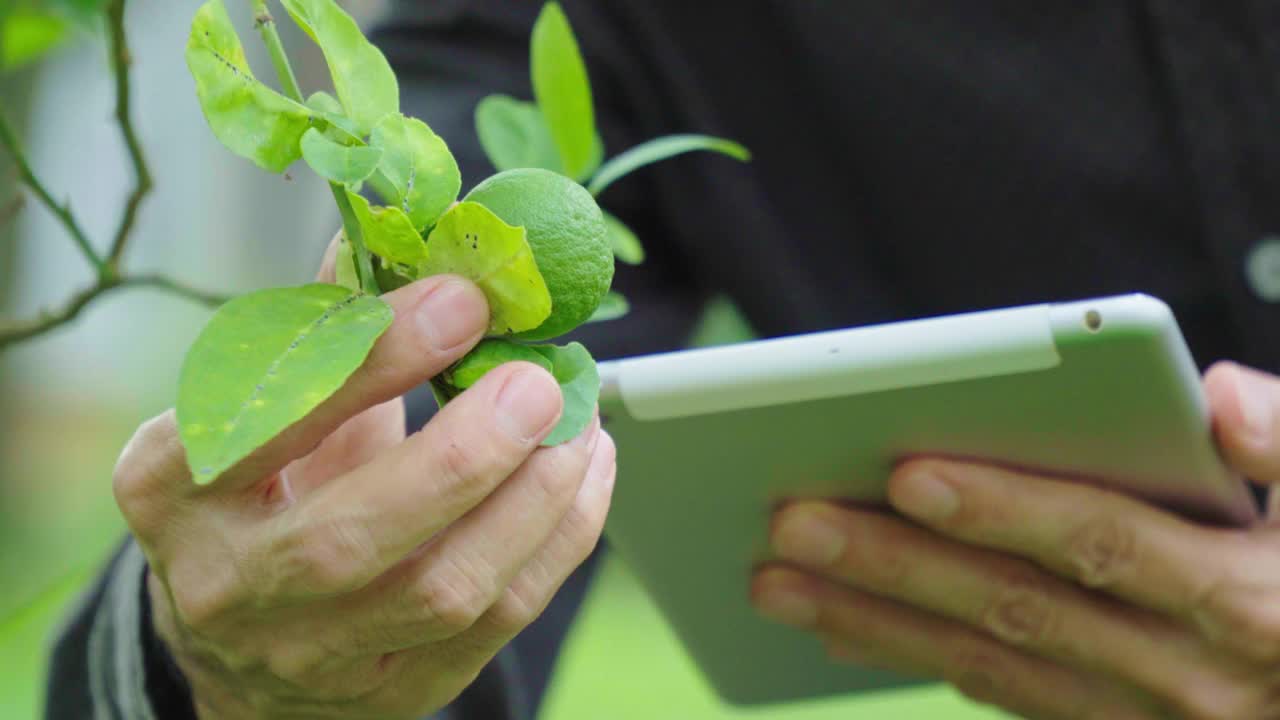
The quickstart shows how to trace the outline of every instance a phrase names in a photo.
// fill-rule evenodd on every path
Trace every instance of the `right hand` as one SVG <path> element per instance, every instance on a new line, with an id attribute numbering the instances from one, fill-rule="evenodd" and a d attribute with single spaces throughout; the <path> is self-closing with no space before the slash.
<path id="1" fill-rule="evenodd" d="M 149 562 L 148 586 L 154 628 L 186 675 L 201 718 L 291 717 L 416 718 L 442 707 L 464 689 L 496 652 L 541 612 L 559 586 L 596 544 L 607 512 L 615 471 L 613 442 L 595 420 L 578 438 L 557 447 L 538 447 L 561 415 L 561 393 L 548 372 L 528 363 L 510 363 L 492 371 L 441 411 L 423 430 L 405 439 L 402 394 L 443 370 L 467 352 L 483 335 L 489 313 L 479 289 L 461 278 L 436 275 L 385 295 L 396 316 L 363 365 L 333 397 L 207 487 L 193 485 L 171 410 L 141 426 L 122 454 L 114 476 L 115 499 Z"/>

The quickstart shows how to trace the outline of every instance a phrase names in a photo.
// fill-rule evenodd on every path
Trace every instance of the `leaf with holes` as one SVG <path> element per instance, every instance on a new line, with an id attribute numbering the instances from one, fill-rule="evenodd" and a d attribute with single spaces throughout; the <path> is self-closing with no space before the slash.
<path id="1" fill-rule="evenodd" d="M 388 328 L 394 316 L 387 302 L 334 285 L 314 284 L 297 287 L 262 290 L 233 299 L 219 309 L 188 351 L 181 371 L 177 405 L 179 431 L 196 484 L 207 484 L 302 418 L 338 390 L 365 359 L 377 338 Z"/>
<path id="2" fill-rule="evenodd" d="M 370 146 L 383 150 L 383 157 L 378 170 L 368 181 L 388 205 L 396 206 L 406 213 L 416 229 L 421 230 L 435 223 L 456 199 L 461 187 L 461 177 L 457 163 L 445 142 L 422 121 L 396 113 L 385 117 L 372 131 Z"/>
<path id="3" fill-rule="evenodd" d="M 396 76 L 382 53 L 366 39 L 353 19 L 332 0 L 281 0 L 292 19 L 320 46 L 328 65 L 338 99 L 361 136 L 366 135 L 386 115 L 399 112 L 399 90 Z"/>
<path id="4" fill-rule="evenodd" d="M 547 285 L 538 268 L 524 228 L 508 225 L 487 208 L 477 203 L 464 201 L 455 206 L 442 216 L 427 240 L 427 260 L 421 267 L 421 276 L 449 273 L 458 274 L 477 284 L 485 295 L 490 309 L 489 334 L 510 334 L 536 328 L 550 315 L 552 302 Z"/>
<path id="5" fill-rule="evenodd" d="M 193 21 L 185 58 L 195 82 L 198 99 L 210 128 L 221 143 L 237 154 L 272 172 L 282 172 L 301 156 L 299 141 L 310 125 L 312 113 L 310 109 L 275 92 L 257 80 L 249 68 L 242 46 L 221 0 L 211 0 L 200 7 Z"/>
<path id="6" fill-rule="evenodd" d="M 381 149 L 364 146 L 349 146 L 336 142 L 316 128 L 310 128 L 302 137 L 300 144 L 303 157 L 307 163 L 318 175 L 339 184 L 354 185 L 362 181 L 374 172 L 383 154 Z"/>

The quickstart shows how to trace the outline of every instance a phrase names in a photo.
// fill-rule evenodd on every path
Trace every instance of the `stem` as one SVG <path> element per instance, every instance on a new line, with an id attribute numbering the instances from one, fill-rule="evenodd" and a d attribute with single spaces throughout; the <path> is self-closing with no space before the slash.
<path id="1" fill-rule="evenodd" d="M 128 150 L 135 176 L 135 184 L 126 204 L 125 210 L 111 244 L 106 263 L 110 272 L 117 272 L 119 263 L 133 229 L 140 204 L 153 187 L 153 181 L 132 123 L 130 108 L 130 91 L 129 70 L 132 60 L 124 29 L 124 18 L 125 0 L 112 0 L 107 8 L 109 31 L 109 58 L 115 79 L 116 99 L 116 119 Z"/>
<path id="2" fill-rule="evenodd" d="M 373 271 L 371 256 L 363 240 L 362 232 L 344 187 L 330 181 L 330 187 L 341 216 L 345 236 L 351 244 L 356 261 L 356 268 L 362 290 L 367 294 L 380 295 L 381 291 Z M 268 51 L 279 82 L 287 95 L 297 102 L 306 104 L 276 28 L 274 20 L 267 7 L 267 0 L 253 0 L 253 10 L 255 14 L 255 22 Z"/>
<path id="3" fill-rule="evenodd" d="M 89 263 L 101 274 L 107 269 L 105 263 L 94 251 L 85 234 L 72 214 L 68 205 L 61 205 L 55 201 L 50 193 L 33 173 L 11 127 L 6 119 L 0 114 L 0 145 L 4 146 L 17 168 L 20 180 L 34 192 L 42 204 L 52 212 L 66 230 Z"/>
<path id="4" fill-rule="evenodd" d="M 343 221 L 344 233 L 353 250 L 362 290 L 367 294 L 378 295 L 382 292 L 374 274 L 370 254 L 363 240 L 362 231 L 344 187 L 337 183 L 331 182 L 329 184 Z"/>
<path id="5" fill-rule="evenodd" d="M 152 287 L 212 306 L 225 302 L 227 298 L 190 287 L 169 278 L 157 275 L 144 275 L 125 277 L 104 275 L 92 286 L 74 295 L 63 305 L 57 309 L 41 311 L 35 318 L 23 321 L 0 323 L 0 351 L 11 345 L 49 332 L 75 319 L 83 309 L 98 297 L 115 289 L 126 287 Z"/>
<path id="6" fill-rule="evenodd" d="M 267 6 L 267 0 L 253 0 L 253 10 L 255 17 L 255 24 L 269 53 L 271 61 L 284 91 L 286 95 L 300 103 L 305 102 L 293 71 L 278 34 L 274 20 Z"/>

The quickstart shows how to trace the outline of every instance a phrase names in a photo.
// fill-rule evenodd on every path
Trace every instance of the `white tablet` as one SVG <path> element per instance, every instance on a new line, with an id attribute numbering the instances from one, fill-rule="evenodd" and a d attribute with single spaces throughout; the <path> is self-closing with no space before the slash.
<path id="1" fill-rule="evenodd" d="M 738 704 L 755 704 L 899 685 L 908 679 L 830 663 L 816 637 L 760 619 L 748 602 L 751 569 L 768 558 L 769 512 L 782 499 L 808 497 L 883 502 L 886 479 L 900 458 L 924 454 L 982 458 L 1114 487 L 1204 521 L 1240 525 L 1256 520 L 1256 506 L 1245 483 L 1223 465 L 1212 441 L 1209 415 L 1196 368 L 1168 306 L 1150 296 L 1132 295 L 1079 302 L 1039 305 L 859 328 L 601 363 L 601 413 L 618 446 L 618 478 L 606 534 L 616 553 L 633 569 L 721 697 Z"/>

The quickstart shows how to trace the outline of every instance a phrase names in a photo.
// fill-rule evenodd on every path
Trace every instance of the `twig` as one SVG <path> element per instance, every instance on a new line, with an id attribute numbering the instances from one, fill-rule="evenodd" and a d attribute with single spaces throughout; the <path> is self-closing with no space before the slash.
<path id="1" fill-rule="evenodd" d="M 184 285 L 169 278 L 157 275 L 140 275 L 128 277 L 102 277 L 93 285 L 75 294 L 64 304 L 57 308 L 40 312 L 36 317 L 24 321 L 0 322 L 0 351 L 13 344 L 42 335 L 74 320 L 86 306 L 100 296 L 118 288 L 133 287 L 152 287 L 212 306 L 226 302 L 226 298 Z"/>
<path id="2" fill-rule="evenodd" d="M 364 242 L 361 228 L 346 194 L 346 189 L 338 183 L 330 182 L 330 187 L 342 218 L 345 236 L 351 245 L 362 290 L 367 294 L 379 295 L 381 290 L 374 274 L 371 256 Z M 267 49 L 280 84 L 289 97 L 299 103 L 305 102 L 272 17 L 267 6 L 267 0 L 253 0 L 255 24 Z"/>
<path id="3" fill-rule="evenodd" d="M 125 210 L 113 239 L 106 262 L 112 272 L 118 271 L 118 265 L 132 231 L 140 204 L 153 187 L 153 181 L 132 123 L 130 108 L 129 70 L 132 60 L 124 29 L 124 18 L 125 0 L 112 0 L 106 9 L 109 23 L 109 58 L 115 79 L 116 97 L 116 118 L 130 157 L 135 176 L 135 186 L 128 199 Z"/>
<path id="4" fill-rule="evenodd" d="M 64 227 L 84 256 L 100 275 L 104 273 L 105 263 L 93 249 L 84 232 L 71 212 L 68 204 L 59 204 L 33 172 L 17 140 L 15 133 L 4 116 L 0 114 L 0 142 L 11 157 L 17 169 L 20 180 L 34 192 L 40 201 L 59 221 Z"/>

